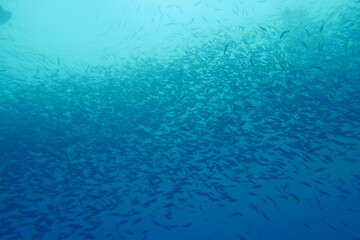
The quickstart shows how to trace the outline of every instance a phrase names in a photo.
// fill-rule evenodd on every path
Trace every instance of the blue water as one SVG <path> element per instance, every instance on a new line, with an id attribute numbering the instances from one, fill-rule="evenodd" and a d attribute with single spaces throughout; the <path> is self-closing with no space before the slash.
<path id="1" fill-rule="evenodd" d="M 288 240 L 360 240 L 360 3 L 353 0 L 318 1 L 272 0 L 253 1 L 187 0 L 126 0 L 122 1 L 68 0 L 1 0 L 0 11 L 0 240 L 32 239 L 59 240 L 95 239 L 124 240 Z"/>

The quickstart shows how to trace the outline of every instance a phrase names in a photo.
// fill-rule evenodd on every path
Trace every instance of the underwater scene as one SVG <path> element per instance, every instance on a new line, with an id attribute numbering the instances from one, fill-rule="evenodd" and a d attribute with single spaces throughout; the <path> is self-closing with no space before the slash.
<path id="1" fill-rule="evenodd" d="M 294 240 L 360 240 L 360 0 L 79 0 L 0 0 L 0 240 Z"/>

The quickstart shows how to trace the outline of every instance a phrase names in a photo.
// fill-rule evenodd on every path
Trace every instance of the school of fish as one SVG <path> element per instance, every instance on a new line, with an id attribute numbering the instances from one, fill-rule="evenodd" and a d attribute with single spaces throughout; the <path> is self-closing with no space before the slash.
<path id="1" fill-rule="evenodd" d="M 61 58 L 51 60 L 35 56 L 40 65 L 52 62 L 51 66 L 23 77 L 0 70 L 1 85 L 0 90 L 0 239 L 85 239 L 143 240 L 168 239 L 246 240 L 257 239 L 340 239 L 360 240 L 360 202 L 360 22 L 348 20 L 357 18 L 359 9 L 345 8 L 337 14 L 320 22 L 311 22 L 306 26 L 298 20 L 257 24 L 249 33 L 237 26 L 222 29 L 209 40 L 196 47 L 189 46 L 182 54 L 163 58 L 151 57 L 130 59 L 123 64 L 101 65 L 80 65 L 81 73 L 61 68 L 65 64 Z"/>

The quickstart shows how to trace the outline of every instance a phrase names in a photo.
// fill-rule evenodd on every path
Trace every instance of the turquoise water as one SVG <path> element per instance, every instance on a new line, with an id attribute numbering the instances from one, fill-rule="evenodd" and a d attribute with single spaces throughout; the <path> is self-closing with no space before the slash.
<path id="1" fill-rule="evenodd" d="M 35 239 L 184 240 L 234 240 L 295 239 L 360 240 L 360 3 L 352 0 L 320 1 L 264 0 L 260 1 L 208 0 L 189 1 L 171 0 L 77 1 L 31 0 L 0 0 L 0 240 Z"/>

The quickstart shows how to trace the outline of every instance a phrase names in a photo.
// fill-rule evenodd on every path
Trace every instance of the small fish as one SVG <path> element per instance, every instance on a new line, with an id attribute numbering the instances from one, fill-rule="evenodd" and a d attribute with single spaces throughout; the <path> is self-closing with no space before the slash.
<path id="1" fill-rule="evenodd" d="M 236 234 L 238 239 L 241 240 L 246 240 L 246 238 L 239 234 Z"/>
<path id="2" fill-rule="evenodd" d="M 262 216 L 268 221 L 270 221 L 270 219 L 262 210 L 261 212 Z"/>
<path id="3" fill-rule="evenodd" d="M 322 223 L 327 226 L 331 229 L 335 231 L 337 231 L 339 230 L 332 225 L 324 222 Z"/>
<path id="4" fill-rule="evenodd" d="M 181 102 L 188 94 L 185 94 L 181 97 L 180 98 L 178 102 Z"/>
<path id="5" fill-rule="evenodd" d="M 313 171 L 316 172 L 322 172 L 328 169 L 324 167 L 320 167 L 322 168 L 319 168 Z"/>
<path id="6" fill-rule="evenodd" d="M 318 188 L 315 189 L 321 194 L 327 196 L 332 196 L 330 194 Z"/>
<path id="7" fill-rule="evenodd" d="M 350 195 L 351 193 L 351 192 L 339 186 L 335 186 L 335 188 L 336 188 L 341 192 L 345 194 Z"/>
<path id="8" fill-rule="evenodd" d="M 320 40 L 318 44 L 318 49 L 317 47 L 318 51 L 318 52 L 322 52 L 324 47 L 324 44 L 322 40 Z"/>
<path id="9" fill-rule="evenodd" d="M 316 66 L 311 68 L 316 69 L 321 71 L 324 72 L 326 71 L 322 68 L 317 66 Z"/>
<path id="10" fill-rule="evenodd" d="M 283 64 L 279 63 L 280 67 L 281 67 L 282 71 L 285 71 L 285 68 Z"/>
<path id="11" fill-rule="evenodd" d="M 308 183 L 304 182 L 299 182 L 299 183 L 304 185 L 308 187 L 312 187 L 312 185 Z"/>
<path id="12" fill-rule="evenodd" d="M 284 35 L 290 32 L 290 30 L 288 30 L 283 32 L 282 32 L 280 36 L 280 40 L 281 39 L 285 36 Z"/>
<path id="13" fill-rule="evenodd" d="M 161 225 L 159 222 L 155 221 L 153 221 L 154 224 L 158 226 L 162 226 Z"/>
<path id="14" fill-rule="evenodd" d="M 312 230 L 312 229 L 309 225 L 305 223 L 301 223 L 301 225 L 302 225 L 307 228 L 307 229 Z"/>
<path id="15" fill-rule="evenodd" d="M 319 29 L 319 31 L 321 34 L 324 28 L 325 22 L 323 22 Z"/>
<path id="16" fill-rule="evenodd" d="M 182 225 L 182 227 L 187 228 L 192 226 L 192 223 L 189 223 Z"/>
<path id="17" fill-rule="evenodd" d="M 308 49 L 308 47 L 306 43 L 304 42 L 300 42 L 305 49 Z"/>
<path id="18" fill-rule="evenodd" d="M 265 32 L 267 32 L 267 29 L 261 26 L 258 27 Z"/>
<path id="19" fill-rule="evenodd" d="M 223 55 L 225 55 L 229 45 L 229 43 L 227 43 L 224 48 Z"/>
<path id="20" fill-rule="evenodd" d="M 128 220 L 123 220 L 119 222 L 117 223 L 119 224 L 124 224 L 128 223 Z M 112 214 L 111 216 L 113 216 Z M 116 216 L 116 215 L 115 214 L 115 216 Z"/>
<path id="21" fill-rule="evenodd" d="M 193 17 L 188 24 L 192 24 L 194 22 L 195 18 L 196 17 Z"/>
<path id="22" fill-rule="evenodd" d="M 129 235 L 134 235 L 134 232 L 127 230 L 129 231 L 125 231 L 125 233 L 127 233 Z"/>
<path id="23" fill-rule="evenodd" d="M 250 61 L 251 66 L 254 66 L 253 58 L 254 56 L 253 54 L 250 58 L 249 63 Z"/>
<path id="24" fill-rule="evenodd" d="M 134 221 L 133 225 L 135 225 L 141 221 L 142 221 L 142 218 L 138 218 Z"/>
<path id="25" fill-rule="evenodd" d="M 300 202 L 300 198 L 295 194 L 291 193 L 286 193 L 295 199 L 296 201 Z"/>

